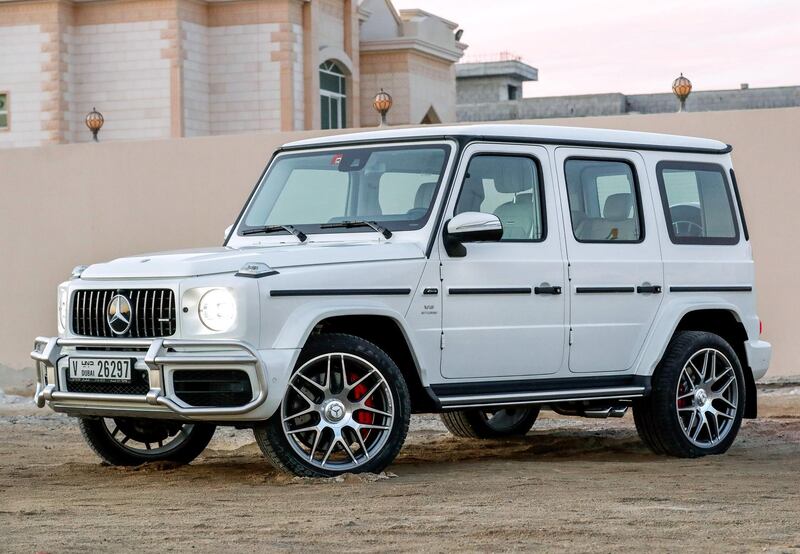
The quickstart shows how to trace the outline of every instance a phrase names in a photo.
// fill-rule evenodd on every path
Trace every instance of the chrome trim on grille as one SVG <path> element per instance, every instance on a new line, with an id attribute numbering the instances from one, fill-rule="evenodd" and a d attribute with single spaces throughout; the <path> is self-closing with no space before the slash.
<path id="1" fill-rule="evenodd" d="M 174 290 L 162 288 L 159 289 L 79 289 L 74 291 L 71 304 L 71 324 L 73 333 L 82 336 L 101 338 L 115 336 L 110 327 L 107 318 L 108 305 L 117 293 L 126 297 L 131 305 L 133 320 L 130 327 L 122 336 L 133 338 L 146 338 L 169 337 L 177 332 L 177 310 L 175 305 L 176 299 Z"/>

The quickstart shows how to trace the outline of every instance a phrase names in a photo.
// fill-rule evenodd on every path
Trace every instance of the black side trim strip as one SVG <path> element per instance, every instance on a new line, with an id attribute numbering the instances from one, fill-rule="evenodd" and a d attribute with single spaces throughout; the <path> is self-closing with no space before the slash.
<path id="1" fill-rule="evenodd" d="M 418 136 L 388 136 L 384 138 L 358 139 L 343 141 L 335 141 L 285 146 L 281 147 L 278 151 L 290 151 L 330 147 L 398 142 L 428 141 L 437 140 L 456 140 L 465 143 L 478 141 L 483 142 L 501 143 L 532 144 L 620 149 L 707 154 L 724 154 L 732 152 L 732 145 L 727 145 L 722 148 L 714 148 L 692 147 L 605 141 L 596 141 L 532 137 L 466 135 L 440 135 Z"/>
<path id="2" fill-rule="evenodd" d="M 601 293 L 635 293 L 635 287 L 576 287 L 576 293 L 580 294 Z"/>
<path id="3" fill-rule="evenodd" d="M 672 292 L 752 292 L 752 286 L 671 286 L 669 290 Z"/>
<path id="4" fill-rule="evenodd" d="M 491 295 L 514 294 L 531 294 L 532 289 L 528 287 L 515 288 L 509 287 L 507 288 L 452 288 L 448 289 L 448 293 L 452 295 Z"/>
<path id="5" fill-rule="evenodd" d="M 609 376 L 569 378 L 535 379 L 521 380 L 508 380 L 484 382 L 453 383 L 437 384 L 431 385 L 432 391 L 438 396 L 482 395 L 491 394 L 537 392 L 599 388 L 634 386 L 642 386 L 649 390 L 650 380 L 649 376 L 625 375 Z"/>
<path id="6" fill-rule="evenodd" d="M 411 289 L 406 288 L 404 289 L 400 288 L 394 289 L 387 288 L 385 289 L 306 289 L 284 290 L 270 290 L 270 296 L 275 297 L 319 296 L 345 296 L 368 295 L 382 296 L 391 295 L 407 295 L 411 293 Z"/>

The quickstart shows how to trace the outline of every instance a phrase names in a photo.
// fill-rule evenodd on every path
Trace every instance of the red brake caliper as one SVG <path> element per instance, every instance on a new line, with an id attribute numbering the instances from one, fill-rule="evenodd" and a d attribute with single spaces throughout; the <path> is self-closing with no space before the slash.
<path id="1" fill-rule="evenodd" d="M 361 424 L 373 424 L 375 419 L 375 414 L 362 410 L 356 410 L 355 417 L 356 421 Z M 367 387 L 362 382 L 353 391 L 354 401 L 359 401 L 368 391 Z M 372 396 L 365 401 L 365 406 L 374 407 L 374 401 Z M 351 382 L 355 381 L 360 377 L 353 373 L 349 377 Z M 361 430 L 361 432 L 364 439 L 369 432 L 368 428 Z"/>
<path id="2" fill-rule="evenodd" d="M 690 397 L 679 399 L 678 404 L 678 408 L 685 408 L 690 406 L 692 402 L 692 398 Z M 688 387 L 685 382 L 680 385 L 679 391 L 679 395 L 686 394 L 688 391 Z"/>

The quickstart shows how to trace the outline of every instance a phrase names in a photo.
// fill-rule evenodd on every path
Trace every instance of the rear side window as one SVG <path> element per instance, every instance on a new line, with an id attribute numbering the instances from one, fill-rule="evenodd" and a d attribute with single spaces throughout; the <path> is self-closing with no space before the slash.
<path id="1" fill-rule="evenodd" d="M 565 172 L 572 227 L 575 238 L 580 242 L 602 242 L 631 243 L 640 242 L 644 236 L 640 213 L 640 202 L 635 174 L 631 165 L 625 161 L 615 160 L 570 158 L 565 163 Z"/>
<path id="2" fill-rule="evenodd" d="M 739 230 L 737 224 L 729 185 L 724 169 L 717 164 L 678 162 L 659 162 L 656 168 L 657 176 L 670 238 L 674 244 L 711 244 L 715 245 L 734 244 L 739 243 Z"/>

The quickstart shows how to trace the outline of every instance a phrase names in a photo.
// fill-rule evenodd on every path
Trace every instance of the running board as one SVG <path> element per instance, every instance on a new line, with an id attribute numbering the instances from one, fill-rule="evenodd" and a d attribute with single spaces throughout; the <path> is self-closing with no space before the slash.
<path id="1" fill-rule="evenodd" d="M 646 386 L 631 386 L 554 390 L 534 392 L 523 392 L 488 394 L 477 394 L 442 396 L 438 396 L 438 400 L 442 408 L 454 409 L 461 408 L 531 404 L 593 400 L 602 400 L 636 398 L 644 396 L 647 391 Z"/>

